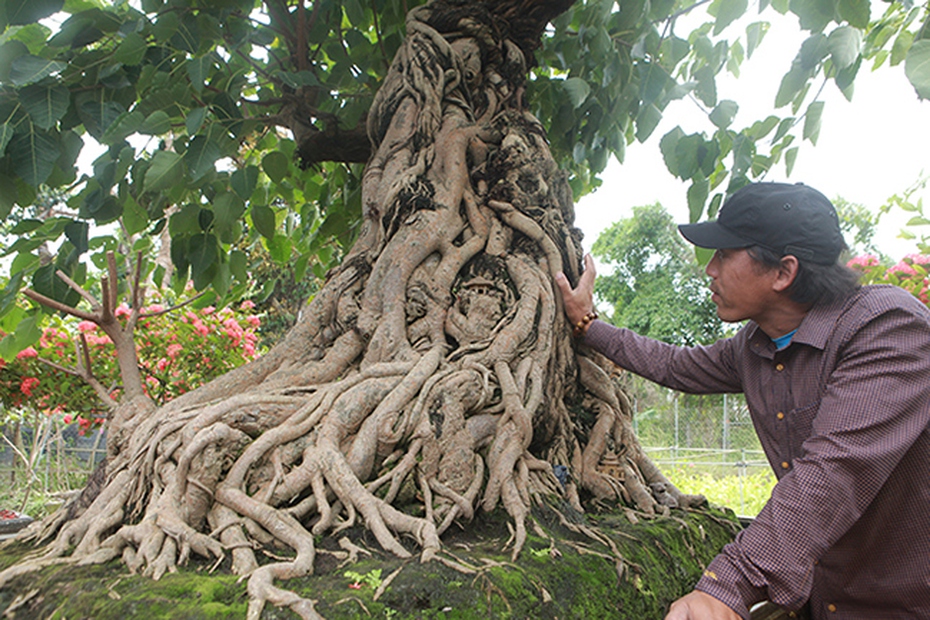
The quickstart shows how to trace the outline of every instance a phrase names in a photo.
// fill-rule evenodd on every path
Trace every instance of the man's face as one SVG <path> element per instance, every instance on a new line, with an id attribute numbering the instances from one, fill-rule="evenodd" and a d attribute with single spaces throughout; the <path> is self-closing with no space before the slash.
<path id="1" fill-rule="evenodd" d="M 767 270 L 752 258 L 744 247 L 740 249 L 718 249 L 704 271 L 712 279 L 710 286 L 713 301 L 717 307 L 717 312 L 720 319 L 727 322 L 739 322 L 750 318 L 760 324 L 777 303 L 778 297 L 772 286 L 778 273 L 777 269 Z"/>

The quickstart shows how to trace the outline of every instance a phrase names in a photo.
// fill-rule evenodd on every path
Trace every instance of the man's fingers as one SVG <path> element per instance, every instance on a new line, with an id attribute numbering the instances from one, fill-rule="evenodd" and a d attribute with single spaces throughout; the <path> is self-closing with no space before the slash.
<path id="1" fill-rule="evenodd" d="M 593 286 L 596 275 L 596 271 L 594 261 L 590 254 L 586 254 L 584 258 L 584 270 L 580 278 L 578 288 L 584 288 L 593 290 Z"/>

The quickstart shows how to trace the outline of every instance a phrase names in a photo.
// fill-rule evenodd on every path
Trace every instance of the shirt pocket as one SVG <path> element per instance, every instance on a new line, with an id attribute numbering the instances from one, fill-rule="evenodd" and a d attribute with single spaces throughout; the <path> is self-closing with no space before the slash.
<path id="1" fill-rule="evenodd" d="M 792 459 L 802 455 L 802 445 L 811 435 L 813 423 L 819 410 L 822 401 L 818 400 L 805 406 L 790 410 L 787 417 L 789 445 L 790 455 Z"/>

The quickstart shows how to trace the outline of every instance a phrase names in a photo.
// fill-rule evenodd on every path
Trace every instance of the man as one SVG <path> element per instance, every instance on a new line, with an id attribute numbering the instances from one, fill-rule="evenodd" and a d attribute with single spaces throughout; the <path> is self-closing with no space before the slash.
<path id="1" fill-rule="evenodd" d="M 679 226 L 681 233 L 694 245 L 717 250 L 706 269 L 714 302 L 723 321 L 747 321 L 734 337 L 694 348 L 676 347 L 594 320 L 592 296 L 594 273 L 592 257 L 585 256 L 585 270 L 574 290 L 562 274 L 557 275 L 567 314 L 580 338 L 622 367 L 668 387 L 691 393 L 744 392 L 761 444 L 779 480 L 765 509 L 709 565 L 692 593 L 673 603 L 665 620 L 748 619 L 753 604 L 767 600 L 793 613 L 808 603 L 813 620 L 829 618 L 866 620 L 930 618 L 930 311 L 903 289 L 887 286 L 859 286 L 855 273 L 838 261 L 845 246 L 834 207 L 820 192 L 803 185 L 760 183 L 741 188 L 726 201 L 716 221 Z"/>

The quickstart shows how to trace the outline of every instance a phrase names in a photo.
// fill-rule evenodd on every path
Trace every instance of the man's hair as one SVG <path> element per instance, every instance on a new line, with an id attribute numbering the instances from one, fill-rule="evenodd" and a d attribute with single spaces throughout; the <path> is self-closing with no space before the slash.
<path id="1" fill-rule="evenodd" d="M 818 265 L 798 258 L 799 270 L 789 290 L 790 299 L 800 304 L 829 303 L 848 295 L 860 287 L 860 273 L 839 262 L 829 265 Z M 768 270 L 779 266 L 782 256 L 767 248 L 758 245 L 747 248 L 749 256 Z"/>

